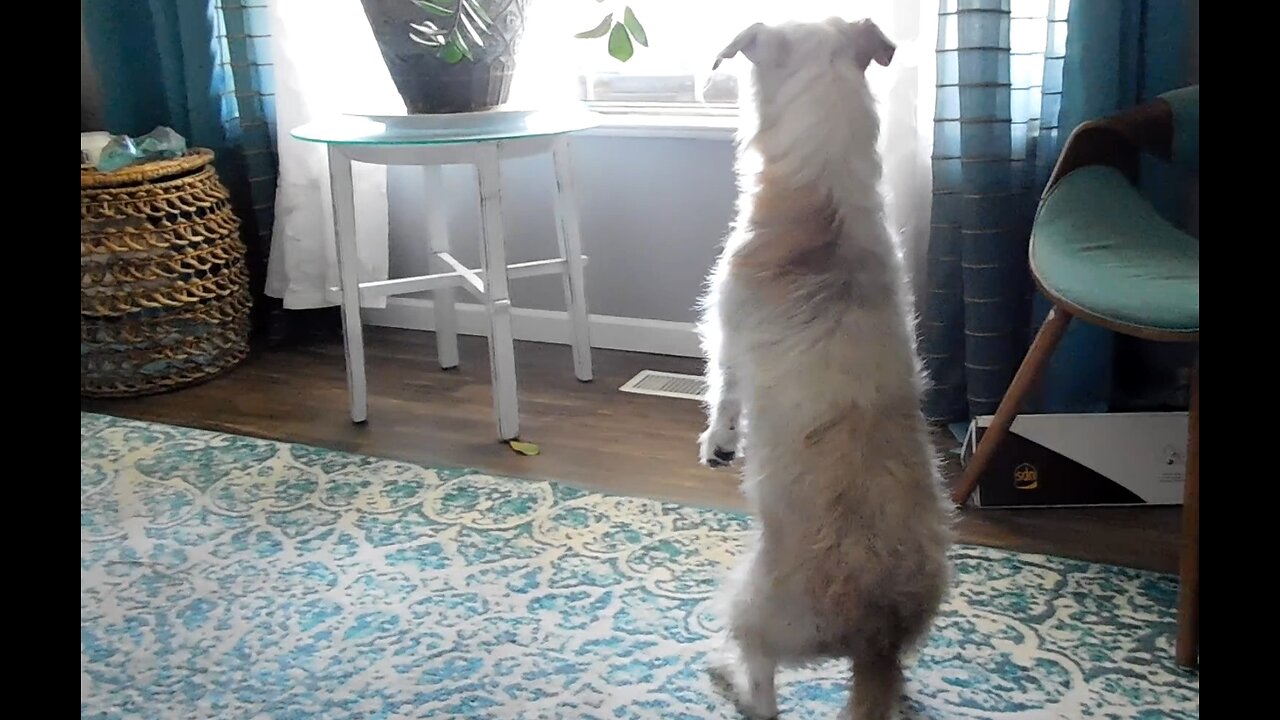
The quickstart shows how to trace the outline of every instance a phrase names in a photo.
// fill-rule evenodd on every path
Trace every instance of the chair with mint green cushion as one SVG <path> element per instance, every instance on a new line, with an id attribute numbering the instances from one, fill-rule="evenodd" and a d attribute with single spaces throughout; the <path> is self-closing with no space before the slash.
<path id="1" fill-rule="evenodd" d="M 1164 220 L 1117 168 L 1101 165 L 1084 166 L 1061 178 L 1043 197 L 1033 228 L 1030 255 L 1031 270 L 1046 294 L 1083 319 L 1093 319 L 1120 332 L 1143 337 L 1158 335 L 1156 339 L 1195 340 L 1199 322 L 1199 242 Z"/>
<path id="2" fill-rule="evenodd" d="M 1156 341 L 1199 343 L 1199 242 L 1162 218 L 1135 187 L 1142 152 L 1164 159 L 1198 174 L 1198 90 L 1197 86 L 1169 92 L 1154 101 L 1105 119 L 1084 123 L 1071 134 L 1043 195 L 1032 229 L 1029 252 L 1030 270 L 1038 286 L 1053 305 L 964 472 L 952 499 L 963 506 L 1014 420 L 1020 406 L 1073 317 L 1125 334 Z M 1176 660 L 1186 668 L 1198 665 L 1199 562 L 1198 359 L 1192 372 L 1187 463 L 1183 509 L 1183 530 Z"/>

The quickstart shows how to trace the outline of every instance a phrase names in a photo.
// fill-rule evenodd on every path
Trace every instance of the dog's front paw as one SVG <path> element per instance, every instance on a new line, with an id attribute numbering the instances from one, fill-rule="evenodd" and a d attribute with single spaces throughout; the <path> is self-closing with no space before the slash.
<path id="1" fill-rule="evenodd" d="M 721 468 L 729 466 L 736 457 L 736 451 L 724 450 L 717 447 L 713 447 L 703 451 L 701 462 L 705 465 L 711 468 Z"/>
<path id="2" fill-rule="evenodd" d="M 736 432 L 727 429 L 723 430 L 708 428 L 700 437 L 699 445 L 700 449 L 699 461 L 708 467 L 715 468 L 727 467 L 735 459 L 738 438 Z"/>

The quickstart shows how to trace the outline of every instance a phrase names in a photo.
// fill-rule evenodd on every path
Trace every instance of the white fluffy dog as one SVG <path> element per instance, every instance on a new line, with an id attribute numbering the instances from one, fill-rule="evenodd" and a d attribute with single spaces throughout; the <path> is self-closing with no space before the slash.
<path id="1" fill-rule="evenodd" d="M 724 59 L 742 53 L 751 61 L 756 117 L 740 138 L 738 168 L 741 194 L 738 218 L 709 281 L 701 330 L 709 367 L 708 426 L 701 439 L 701 461 L 712 466 L 726 465 L 742 449 L 745 493 L 758 519 L 759 536 L 725 586 L 728 634 L 712 668 L 746 713 L 763 719 L 777 715 L 774 674 L 778 666 L 831 658 L 851 659 L 854 669 L 849 715 L 855 720 L 878 720 L 892 716 L 904 690 L 900 658 L 925 635 L 947 590 L 950 517 L 920 405 L 923 380 L 915 347 L 910 295 L 902 263 L 884 219 L 877 150 L 878 117 L 863 73 L 872 62 L 888 66 L 896 48 L 874 23 L 831 21 L 748 27 L 721 53 Z"/>

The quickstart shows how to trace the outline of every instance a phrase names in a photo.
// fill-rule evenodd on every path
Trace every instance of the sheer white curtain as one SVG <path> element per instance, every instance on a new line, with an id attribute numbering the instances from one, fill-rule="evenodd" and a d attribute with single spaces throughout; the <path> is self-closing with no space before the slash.
<path id="1" fill-rule="evenodd" d="M 939 5 L 936 0 L 875 0 L 856 4 L 867 8 L 862 15 L 874 19 L 899 47 L 889 68 L 869 68 L 870 84 L 880 102 L 881 120 L 880 150 L 884 167 L 884 187 L 888 220 L 901 238 L 905 261 L 914 283 L 918 306 L 923 296 L 925 257 L 929 235 L 932 195 L 932 156 L 936 86 L 935 48 Z"/>
<path id="2" fill-rule="evenodd" d="M 338 283 L 326 147 L 296 140 L 288 133 L 301 124 L 343 112 L 400 113 L 405 108 L 384 65 L 359 0 L 269 0 L 276 96 L 279 175 L 276 210 L 266 289 L 268 294 L 282 299 L 287 309 L 305 309 L 337 304 L 340 298 L 327 290 Z M 355 164 L 353 175 L 355 189 L 359 275 L 362 281 L 386 279 L 388 271 L 387 173 L 384 167 Z"/>
<path id="3" fill-rule="evenodd" d="M 749 23 L 842 16 L 848 19 L 871 17 L 899 47 L 890 68 L 873 67 L 867 74 L 881 104 L 883 156 L 889 219 L 902 238 L 908 266 L 914 272 L 921 268 L 929 221 L 937 0 L 634 0 L 629 0 L 645 25 L 651 46 L 639 49 L 626 65 L 609 58 L 603 40 L 574 40 L 571 33 L 592 27 L 613 8 L 614 0 L 530 0 L 528 21 L 511 97 L 512 105 L 525 106 L 583 99 L 595 77 L 621 78 L 621 84 L 642 88 L 650 79 L 693 89 L 688 101 L 677 104 L 648 103 L 649 111 L 733 112 L 733 96 L 717 95 L 718 105 L 700 102 L 716 52 Z M 337 284 L 327 168 L 324 148 L 293 140 L 287 132 L 303 122 L 340 112 L 403 112 L 403 105 L 386 70 L 358 0 L 271 0 L 279 133 L 280 181 L 267 291 L 293 309 L 335 304 L 338 298 L 325 290 Z M 387 278 L 386 170 L 357 164 L 355 175 L 361 280 Z"/>

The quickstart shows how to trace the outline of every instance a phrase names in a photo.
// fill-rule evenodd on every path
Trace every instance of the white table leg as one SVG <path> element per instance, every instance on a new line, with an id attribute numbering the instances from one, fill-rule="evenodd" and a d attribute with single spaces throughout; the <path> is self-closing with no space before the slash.
<path id="1" fill-rule="evenodd" d="M 427 220 L 426 231 L 430 255 L 429 266 L 430 272 L 451 272 L 452 268 L 435 255 L 439 252 L 450 252 L 447 209 L 442 167 L 438 165 L 423 166 Z M 459 364 L 458 338 L 454 288 L 447 287 L 433 290 L 433 307 L 438 360 L 441 368 L 446 369 L 456 368 Z"/>
<path id="2" fill-rule="evenodd" d="M 489 337 L 489 350 L 493 396 L 497 419 L 499 440 L 510 440 L 519 437 L 519 423 L 513 337 L 511 325 L 511 308 L 508 285 L 504 224 L 501 207 L 501 179 L 499 143 L 476 146 L 476 163 L 480 200 L 482 253 L 481 257 L 490 330 Z"/>
<path id="3" fill-rule="evenodd" d="M 555 203 L 560 254 L 566 262 L 562 275 L 567 310 L 570 318 L 572 352 L 575 374 L 580 381 L 589 381 L 593 379 L 588 315 L 586 299 L 578 209 L 567 138 L 562 137 L 557 140 L 553 150 L 556 181 L 556 194 Z"/>
<path id="4" fill-rule="evenodd" d="M 351 418 L 356 424 L 367 420 L 367 392 L 359 293 L 359 259 L 357 249 L 354 199 L 351 161 L 337 146 L 329 145 L 328 154 L 337 256 L 341 293 L 342 322 Z"/>

